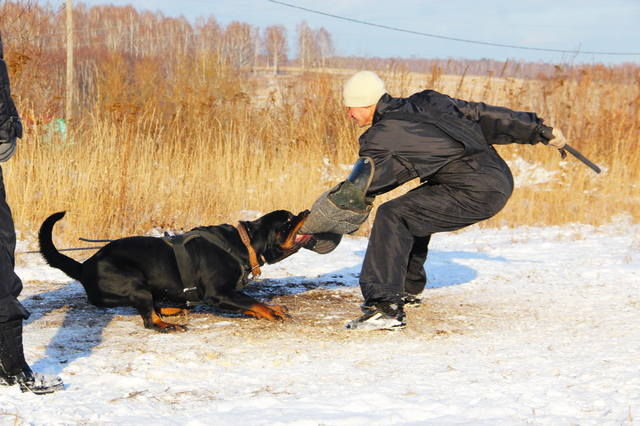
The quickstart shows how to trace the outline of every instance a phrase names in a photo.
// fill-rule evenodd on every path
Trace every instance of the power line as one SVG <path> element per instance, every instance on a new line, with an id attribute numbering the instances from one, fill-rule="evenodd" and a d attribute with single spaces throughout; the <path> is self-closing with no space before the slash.
<path id="1" fill-rule="evenodd" d="M 625 56 L 640 56 L 640 52 L 614 52 L 592 51 L 570 50 L 542 48 L 490 42 L 480 41 L 440 35 L 416 31 L 374 23 L 346 17 L 329 13 L 307 8 L 276 0 L 266 0 L 268 1 L 277 4 L 305 11 L 346 21 L 379 28 L 439 39 L 489 46 L 527 50 L 561 53 L 572 54 L 614 55 Z"/>

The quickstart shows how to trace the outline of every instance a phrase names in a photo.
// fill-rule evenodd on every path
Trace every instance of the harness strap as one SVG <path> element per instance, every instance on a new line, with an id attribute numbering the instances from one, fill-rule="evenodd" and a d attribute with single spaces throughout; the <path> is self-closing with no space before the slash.
<path id="1" fill-rule="evenodd" d="M 195 234 L 183 234 L 162 238 L 173 250 L 183 287 L 183 291 L 187 300 L 187 306 L 193 306 L 202 303 L 194 277 L 190 258 L 185 246 L 188 241 L 199 237 Z"/>

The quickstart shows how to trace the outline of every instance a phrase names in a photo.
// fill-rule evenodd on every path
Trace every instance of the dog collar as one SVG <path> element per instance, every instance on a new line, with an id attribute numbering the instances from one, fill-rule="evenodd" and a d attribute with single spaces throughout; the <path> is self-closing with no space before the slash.
<path id="1" fill-rule="evenodd" d="M 251 267 L 252 278 L 255 278 L 261 275 L 260 265 L 258 261 L 257 255 L 251 244 L 250 238 L 247 231 L 246 227 L 239 221 L 237 228 L 242 241 L 247 249 L 249 255 L 249 259 Z"/>

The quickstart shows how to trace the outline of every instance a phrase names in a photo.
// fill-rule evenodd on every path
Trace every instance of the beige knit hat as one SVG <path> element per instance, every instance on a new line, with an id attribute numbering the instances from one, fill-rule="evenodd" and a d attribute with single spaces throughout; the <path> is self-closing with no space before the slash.
<path id="1" fill-rule="evenodd" d="M 376 104 L 379 100 L 386 92 L 385 84 L 376 73 L 369 71 L 360 71 L 352 76 L 344 85 L 343 90 L 343 97 L 344 105 L 348 107 L 365 107 Z"/>

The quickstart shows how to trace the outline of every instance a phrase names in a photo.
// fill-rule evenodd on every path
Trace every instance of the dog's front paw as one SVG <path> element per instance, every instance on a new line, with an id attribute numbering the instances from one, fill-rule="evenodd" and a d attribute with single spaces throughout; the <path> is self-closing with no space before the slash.
<path id="1" fill-rule="evenodd" d="M 267 305 L 279 319 L 286 319 L 290 317 L 288 310 L 286 306 L 280 305 Z"/>
<path id="2" fill-rule="evenodd" d="M 258 319 L 266 319 L 271 321 L 287 319 L 289 316 L 286 307 L 279 305 L 269 305 L 258 303 L 251 306 L 244 314 L 254 317 Z"/>
<path id="3" fill-rule="evenodd" d="M 183 332 L 187 331 L 187 327 L 182 325 L 169 323 L 165 322 L 156 312 L 152 312 L 150 316 L 144 319 L 144 324 L 145 328 L 152 329 L 162 333 Z"/>

